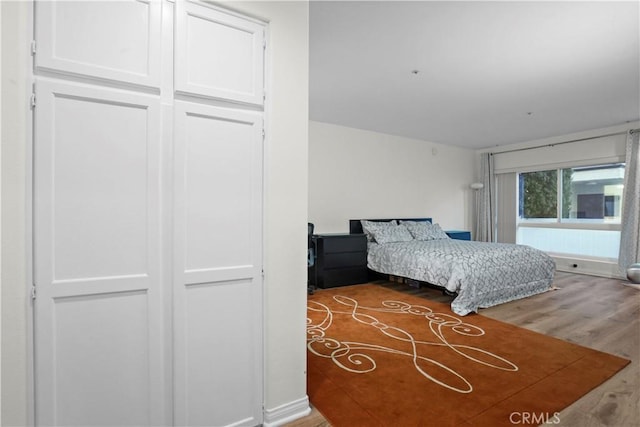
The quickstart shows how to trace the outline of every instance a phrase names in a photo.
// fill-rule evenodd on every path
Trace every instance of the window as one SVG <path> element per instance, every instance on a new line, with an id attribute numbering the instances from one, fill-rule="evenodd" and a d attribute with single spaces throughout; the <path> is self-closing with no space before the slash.
<path id="1" fill-rule="evenodd" d="M 520 219 L 539 221 L 545 221 L 551 219 L 555 221 L 557 217 L 557 205 L 558 201 L 557 182 L 557 170 L 551 170 L 537 172 L 523 173 L 519 175 L 520 200 L 519 207 Z"/>
<path id="2" fill-rule="evenodd" d="M 568 169 L 563 169 L 563 178 L 567 183 L 561 187 L 566 193 L 564 198 L 567 202 L 563 205 L 562 220 L 568 220 L 578 219 L 598 223 L 621 223 L 621 206 L 625 167 L 624 163 L 599 166 Z"/>
<path id="3" fill-rule="evenodd" d="M 611 164 L 520 173 L 518 177 L 518 220 L 517 243 L 527 244 L 549 252 L 601 258 L 617 258 L 619 245 L 622 200 L 625 166 L 624 162 Z"/>

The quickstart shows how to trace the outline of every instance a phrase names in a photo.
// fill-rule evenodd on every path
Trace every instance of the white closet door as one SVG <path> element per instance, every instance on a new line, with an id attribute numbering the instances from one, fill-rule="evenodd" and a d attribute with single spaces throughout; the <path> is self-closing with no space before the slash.
<path id="1" fill-rule="evenodd" d="M 38 78 L 36 85 L 34 152 L 34 244 L 36 295 L 34 312 L 35 332 L 36 424 L 41 425 L 163 425 L 164 368 L 160 261 L 159 135 L 160 129 L 159 104 L 157 97 Z"/>
<path id="2" fill-rule="evenodd" d="M 161 1 L 149 0 L 89 1 L 45 1 L 36 2 L 36 68 L 56 71 L 154 87 L 158 87 L 160 82 Z"/>
<path id="3" fill-rule="evenodd" d="M 263 61 L 264 55 L 264 28 L 262 24 L 215 9 L 204 3 L 185 1 L 176 1 L 175 90 L 184 94 L 208 97 L 255 105 L 263 105 L 264 93 Z"/>
<path id="4" fill-rule="evenodd" d="M 174 245 L 175 421 L 177 425 L 256 425 L 262 422 L 262 124 L 262 113 L 236 111 L 187 102 L 175 102 L 174 176 L 175 180 Z"/>

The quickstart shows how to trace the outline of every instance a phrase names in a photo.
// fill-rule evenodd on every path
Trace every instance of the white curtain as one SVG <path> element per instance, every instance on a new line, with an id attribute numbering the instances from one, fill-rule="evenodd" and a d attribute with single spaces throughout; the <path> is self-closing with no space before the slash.
<path id="1" fill-rule="evenodd" d="M 480 181 L 484 187 L 476 192 L 476 216 L 475 239 L 478 241 L 491 242 L 495 241 L 495 184 L 493 160 L 493 155 L 489 153 L 482 153 L 480 157 L 481 162 L 480 173 Z"/>
<path id="2" fill-rule="evenodd" d="M 640 242 L 640 203 L 639 199 L 640 189 L 640 170 L 639 172 L 640 157 L 639 138 L 640 134 L 639 130 L 629 131 L 627 138 L 625 174 L 623 200 L 621 232 L 620 247 L 618 262 L 621 274 L 625 277 L 627 268 L 632 264 L 640 262 L 639 254 Z"/>

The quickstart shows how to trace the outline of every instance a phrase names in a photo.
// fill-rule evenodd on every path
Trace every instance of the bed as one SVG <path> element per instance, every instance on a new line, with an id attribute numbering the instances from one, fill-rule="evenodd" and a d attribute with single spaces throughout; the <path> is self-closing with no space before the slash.
<path id="1" fill-rule="evenodd" d="M 425 283 L 439 288 L 455 296 L 450 306 L 456 314 L 463 316 L 478 310 L 541 293 L 551 289 L 555 270 L 555 261 L 544 252 L 525 245 L 480 242 L 452 239 L 436 224 L 432 224 L 431 218 L 404 218 L 400 219 L 362 219 L 350 220 L 350 234 L 366 234 L 368 239 L 367 264 L 369 269 L 377 273 L 403 278 L 413 283 Z"/>

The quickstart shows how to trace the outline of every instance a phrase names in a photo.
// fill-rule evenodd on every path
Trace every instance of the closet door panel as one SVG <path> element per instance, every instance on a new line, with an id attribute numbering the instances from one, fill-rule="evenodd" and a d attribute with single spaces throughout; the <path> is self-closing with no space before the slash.
<path id="1" fill-rule="evenodd" d="M 262 405 L 262 288 L 262 117 L 259 113 L 231 110 L 184 102 L 175 102 L 174 172 L 175 182 L 174 290 L 175 372 L 176 423 L 183 425 L 254 425 L 261 423 Z"/>
<path id="2" fill-rule="evenodd" d="M 234 16 L 201 3 L 184 1 L 176 3 L 176 50 L 175 85 L 176 91 L 186 94 L 209 97 L 236 102 L 258 105 L 263 105 L 264 90 L 263 85 L 264 26 L 256 22 Z"/>
<path id="3" fill-rule="evenodd" d="M 253 243 L 251 220 L 255 209 L 253 195 L 260 170 L 255 168 L 257 161 L 255 157 L 256 122 L 241 122 L 221 117 L 187 115 L 187 143 L 185 147 L 185 186 L 186 194 L 185 205 L 186 245 L 185 250 L 187 271 L 234 266 L 247 266 L 253 264 L 251 247 Z M 224 242 L 224 245 L 212 245 L 212 242 Z M 256 120 L 253 116 L 248 120 Z"/>
<path id="4" fill-rule="evenodd" d="M 148 294 L 146 290 L 61 297 L 54 298 L 52 318 L 55 322 L 54 352 L 55 366 L 55 415 L 56 425 L 151 425 L 150 400 L 150 372 L 148 365 L 150 356 L 146 338 L 149 332 L 149 312 L 147 304 Z M 42 425 L 50 425 L 41 419 Z"/>
<path id="5" fill-rule="evenodd" d="M 43 425 L 156 425 L 163 423 L 163 339 L 160 267 L 160 208 L 159 101 L 154 97 L 82 85 L 39 79 L 36 83 L 36 99 L 34 141 L 34 220 L 35 336 L 36 424 Z"/>
<path id="6" fill-rule="evenodd" d="M 147 121 L 148 109 L 135 105 L 126 106 L 94 98 L 80 98 L 57 92 L 54 107 L 56 118 L 53 140 L 53 173 L 52 192 L 55 196 L 53 210 L 53 250 L 58 256 L 54 259 L 53 279 L 57 281 L 103 278 L 107 276 L 127 276 L 145 274 L 147 270 L 147 192 L 148 156 Z"/>
<path id="7" fill-rule="evenodd" d="M 160 79 L 161 1 L 122 0 L 120 1 L 37 1 L 36 6 L 36 67 L 55 71 L 153 87 L 159 87 Z"/>
<path id="8" fill-rule="evenodd" d="M 259 367 L 258 358 L 262 353 L 254 347 L 261 344 L 258 314 L 261 309 L 255 305 L 254 294 L 258 285 L 254 280 L 248 278 L 239 280 L 187 285 L 184 303 L 186 335 L 184 345 L 184 382 L 188 396 L 186 403 L 186 425 L 204 426 L 257 425 L 261 423 L 261 415 L 259 411 L 261 404 L 262 373 Z"/>

